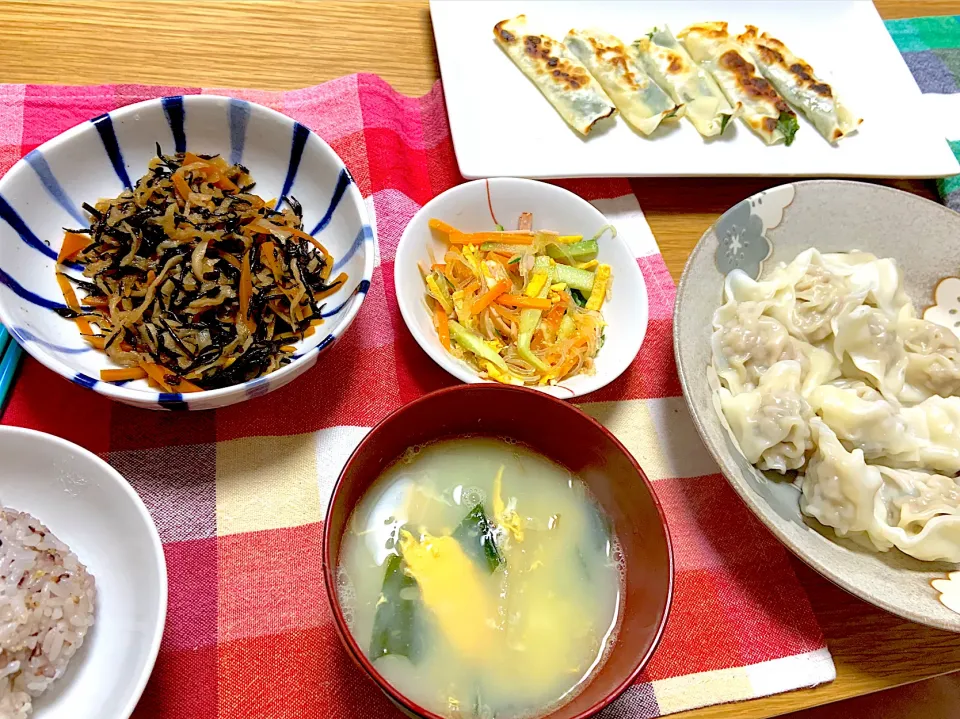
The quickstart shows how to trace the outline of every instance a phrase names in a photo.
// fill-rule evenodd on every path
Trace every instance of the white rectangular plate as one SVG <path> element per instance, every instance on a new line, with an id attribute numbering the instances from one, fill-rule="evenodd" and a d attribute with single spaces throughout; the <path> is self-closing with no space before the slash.
<path id="1" fill-rule="evenodd" d="M 452 135 L 461 174 L 468 178 L 495 176 L 554 177 L 635 176 L 765 176 L 942 177 L 960 172 L 956 160 L 879 15 L 870 0 L 780 0 L 776 2 L 696 0 L 594 1 L 528 0 L 431 0 L 430 7 Z M 705 141 L 685 119 L 675 128 L 660 128 L 649 139 L 630 129 L 622 119 L 584 138 L 569 128 L 543 96 L 495 43 L 492 30 L 496 22 L 525 12 L 531 27 L 561 41 L 572 27 L 600 27 L 629 43 L 656 25 L 668 24 L 675 33 L 695 21 L 726 20 L 737 34 L 749 22 L 770 33 L 811 64 L 834 87 L 839 97 L 865 120 L 859 131 L 831 147 L 805 118 L 792 146 L 768 146 L 739 121 L 717 140 Z"/>

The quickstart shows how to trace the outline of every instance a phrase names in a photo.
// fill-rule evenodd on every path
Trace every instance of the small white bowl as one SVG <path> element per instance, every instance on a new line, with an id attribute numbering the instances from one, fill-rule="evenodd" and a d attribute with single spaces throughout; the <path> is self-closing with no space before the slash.
<path id="1" fill-rule="evenodd" d="M 494 229 L 487 198 L 487 181 L 494 212 L 507 230 L 514 228 L 521 212 L 532 212 L 534 228 L 592 237 L 609 222 L 593 205 L 574 194 L 552 184 L 518 178 L 492 178 L 458 185 L 437 196 L 418 211 L 404 230 L 397 249 L 394 272 L 397 300 L 406 325 L 425 352 L 447 372 L 467 383 L 485 382 L 470 366 L 447 352 L 440 342 L 425 300 L 425 288 L 418 270 L 418 262 L 429 264 L 428 246 L 432 248 L 436 257 L 441 258 L 446 250 L 445 244 L 434 238 L 428 224 L 430 218 L 437 218 L 463 231 L 488 231 Z M 598 260 L 612 267 L 612 286 L 601 311 L 606 322 L 605 341 L 597 356 L 594 375 L 577 375 L 554 386 L 537 386 L 540 391 L 562 398 L 584 395 L 605 386 L 624 372 L 639 352 L 648 323 L 648 303 L 645 283 L 636 258 L 622 239 L 605 234 L 599 241 Z"/>
<path id="2" fill-rule="evenodd" d="M 32 515 L 73 551 L 94 577 L 96 587 L 95 622 L 64 675 L 34 702 L 33 719 L 126 719 L 133 712 L 154 667 L 165 623 L 167 604 L 167 572 L 159 535 L 143 502 L 122 476 L 97 456 L 67 441 L 47 434 L 21 428 L 0 427 L 0 455 L 3 459 L 0 505 Z"/>
<path id="3" fill-rule="evenodd" d="M 214 409 L 268 393 L 292 381 L 316 363 L 319 352 L 329 348 L 352 322 L 369 287 L 374 266 L 373 233 L 360 192 L 339 156 L 318 136 L 286 115 L 248 101 L 209 95 L 189 95 L 150 100 L 124 107 L 78 125 L 35 149 L 14 165 L 0 181 L 0 321 L 35 359 L 64 377 L 121 402 L 148 409 Z M 140 380 L 121 386 L 100 381 L 100 370 L 115 366 L 105 353 L 91 348 L 82 340 L 75 322 L 61 318 L 53 310 L 64 303 L 54 274 L 55 260 L 64 235 L 62 228 L 88 225 L 80 204 L 116 195 L 143 175 L 158 143 L 166 154 L 185 149 L 204 154 L 219 154 L 229 161 L 244 163 L 256 182 L 255 192 L 264 198 L 295 197 L 303 205 L 305 229 L 318 237 L 335 258 L 335 270 L 348 272 L 349 282 L 326 300 L 322 330 L 297 344 L 294 361 L 273 373 L 239 385 L 193 393 L 161 393 Z"/>

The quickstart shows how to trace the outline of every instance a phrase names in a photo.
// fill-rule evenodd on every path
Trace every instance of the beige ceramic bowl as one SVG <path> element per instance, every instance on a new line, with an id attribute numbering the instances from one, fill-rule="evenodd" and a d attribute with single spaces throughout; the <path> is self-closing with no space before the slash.
<path id="1" fill-rule="evenodd" d="M 939 303 L 948 317 L 951 309 L 960 310 L 960 279 L 949 275 L 960 275 L 960 215 L 941 205 L 885 186 L 845 181 L 819 180 L 786 184 L 752 196 L 727 211 L 702 237 L 689 259 L 679 285 L 674 316 L 674 348 L 684 394 L 703 441 L 740 497 L 776 536 L 813 569 L 855 595 L 909 620 L 960 633 L 960 615 L 945 607 L 931 581 L 945 578 L 957 565 L 917 561 L 896 550 L 880 554 L 836 537 L 831 530 L 800 514 L 798 489 L 772 472 L 768 478 L 747 462 L 722 426 L 713 405 L 706 370 L 711 360 L 711 323 L 713 312 L 721 303 L 723 276 L 736 266 L 755 277 L 764 275 L 776 264 L 789 261 L 808 246 L 834 252 L 857 249 L 896 259 L 903 271 L 906 289 L 918 309 Z"/>

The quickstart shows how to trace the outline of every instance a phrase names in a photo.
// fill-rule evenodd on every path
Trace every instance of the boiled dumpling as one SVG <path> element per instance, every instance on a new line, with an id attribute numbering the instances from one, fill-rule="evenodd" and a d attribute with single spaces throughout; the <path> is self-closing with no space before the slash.
<path id="1" fill-rule="evenodd" d="M 829 253 L 820 255 L 820 260 L 826 269 L 845 278 L 855 294 L 864 296 L 864 301 L 880 310 L 891 319 L 896 319 L 904 307 L 909 307 L 913 311 L 911 302 L 903 287 L 902 277 L 899 268 L 891 258 L 878 259 L 874 254 L 860 251 L 853 251 L 846 253 Z"/>
<path id="2" fill-rule="evenodd" d="M 761 375 L 771 366 L 783 358 L 791 349 L 791 338 L 785 327 L 775 319 L 762 314 L 765 305 L 757 302 L 727 303 L 715 313 L 714 322 L 715 329 L 712 339 L 714 363 L 717 373 L 733 394 L 754 389 Z"/>
<path id="3" fill-rule="evenodd" d="M 842 380 L 836 383 L 822 385 L 811 392 L 809 400 L 812 409 L 836 435 L 847 449 L 861 449 L 866 459 L 896 458 L 905 463 L 919 461 L 919 448 L 917 442 L 907 431 L 907 423 L 899 414 L 899 407 L 884 399 L 876 390 L 862 382 Z"/>
<path id="4" fill-rule="evenodd" d="M 783 324 L 774 318 L 762 314 L 765 304 L 761 302 L 727 303 L 715 313 L 714 321 L 715 331 L 712 337 L 714 365 L 718 375 L 734 395 L 756 388 L 760 376 L 771 366 L 781 360 L 788 359 L 800 361 L 802 386 L 801 394 L 805 395 L 821 384 L 840 375 L 839 364 L 831 353 L 790 336 Z"/>
<path id="5" fill-rule="evenodd" d="M 932 397 L 913 407 L 902 407 L 895 401 L 891 402 L 874 389 L 859 381 L 840 380 L 817 388 L 809 396 L 810 407 L 830 428 L 846 448 L 862 450 L 866 459 L 899 468 L 928 468 L 938 471 L 953 473 L 960 471 L 960 398 Z"/>
<path id="6" fill-rule="evenodd" d="M 960 339 L 949 329 L 928 321 L 907 316 L 901 319 L 897 326 L 898 335 L 903 342 L 907 357 L 905 380 L 906 384 L 901 392 L 901 399 L 908 402 L 918 402 L 932 395 L 946 397 L 960 394 Z"/>
<path id="7" fill-rule="evenodd" d="M 855 294 L 844 278 L 831 272 L 817 263 L 811 263 L 797 282 L 791 287 L 784 290 L 771 307 L 770 313 L 782 321 L 790 330 L 793 335 L 809 342 L 822 340 L 834 333 L 834 324 L 838 317 L 859 304 L 862 298 Z"/>
<path id="8" fill-rule="evenodd" d="M 802 370 L 802 381 L 801 394 L 806 397 L 819 386 L 841 376 L 840 365 L 832 353 L 822 348 L 794 338 L 792 344 L 796 359 L 800 362 Z"/>
<path id="9" fill-rule="evenodd" d="M 909 434 L 919 443 L 919 459 L 915 462 L 897 465 L 911 467 L 922 467 L 953 474 L 960 472 L 960 397 L 945 398 L 937 396 L 933 396 L 914 406 L 901 408 L 901 413 L 907 425 Z"/>
<path id="10" fill-rule="evenodd" d="M 846 536 L 885 552 L 895 546 L 921 560 L 960 561 L 960 481 L 953 476 L 960 472 L 960 339 L 949 329 L 919 318 L 903 287 L 903 280 L 895 261 L 860 252 L 822 254 L 811 247 L 758 282 L 737 269 L 727 275 L 724 287 L 725 304 L 714 314 L 713 359 L 709 372 L 715 405 L 746 458 L 762 470 L 798 471 L 802 511 Z"/>
<path id="11" fill-rule="evenodd" d="M 921 560 L 960 561 L 960 484 L 954 479 L 925 472 L 867 465 L 860 450 L 847 451 L 832 431 L 817 417 L 810 424 L 817 448 L 803 478 L 801 511 L 830 527 L 841 537 L 857 534 L 864 536 L 880 551 L 886 551 L 895 546 L 904 552 Z"/>
<path id="12" fill-rule="evenodd" d="M 836 435 L 821 419 L 815 417 L 809 422 L 816 448 L 803 477 L 800 504 L 802 512 L 833 528 L 842 537 L 857 532 L 867 533 L 879 550 L 889 549 L 892 543 L 885 540 L 881 535 L 875 536 L 875 506 L 883 481 L 877 468 L 866 464 L 862 450 L 856 449 L 848 452 Z"/>
<path id="13" fill-rule="evenodd" d="M 823 265 L 821 253 L 812 248 L 799 254 L 791 263 L 776 267 L 766 280 L 755 281 L 741 271 L 735 270 L 728 274 L 725 284 L 726 303 L 750 301 L 762 303 L 765 313 L 781 322 L 795 338 L 808 342 L 817 342 L 832 336 L 837 317 L 861 304 L 870 288 L 865 283 L 861 289 L 854 289 L 843 275 L 832 272 Z"/>
<path id="14" fill-rule="evenodd" d="M 844 376 L 864 379 L 874 386 L 886 397 L 895 401 L 898 394 L 903 389 L 907 360 L 906 353 L 898 339 L 893 321 L 881 311 L 864 304 L 839 317 L 836 327 L 836 336 L 833 342 L 834 355 L 840 360 Z"/>
<path id="15" fill-rule="evenodd" d="M 920 560 L 960 562 L 960 483 L 957 479 L 916 470 L 893 469 L 881 466 L 878 469 L 884 482 L 881 492 L 881 501 L 886 512 L 876 530 L 902 551 Z"/>
<path id="16" fill-rule="evenodd" d="M 808 423 L 811 414 L 809 405 L 801 394 L 801 364 L 794 360 L 784 360 L 776 363 L 761 376 L 757 388 L 734 396 L 727 389 L 720 389 L 720 405 L 732 433 L 747 460 L 764 470 L 773 470 L 783 473 L 803 466 L 806 453 L 811 447 Z"/>

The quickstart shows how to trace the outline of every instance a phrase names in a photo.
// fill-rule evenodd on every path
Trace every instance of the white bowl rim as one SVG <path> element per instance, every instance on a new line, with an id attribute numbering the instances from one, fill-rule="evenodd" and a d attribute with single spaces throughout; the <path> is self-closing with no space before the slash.
<path id="1" fill-rule="evenodd" d="M 375 260 L 373 251 L 365 251 L 363 274 L 357 288 L 365 285 L 365 289 L 354 291 L 346 301 L 347 306 L 334 327 L 328 331 L 328 336 L 316 346 L 305 352 L 280 369 L 245 382 L 215 389 L 188 393 L 171 393 L 120 386 L 107 382 L 99 381 L 92 387 L 76 380 L 77 372 L 35 343 L 21 345 L 33 358 L 62 377 L 112 399 L 129 402 L 141 406 L 145 403 L 159 403 L 160 409 L 174 409 L 177 402 L 190 404 L 205 399 L 227 398 L 268 376 L 272 380 L 279 380 L 294 372 L 314 354 L 318 354 L 328 347 L 346 331 L 355 318 L 372 282 Z M 144 107 L 158 105 L 170 97 L 180 97 L 185 104 L 227 102 L 233 100 L 230 96 L 210 94 L 186 94 L 181 96 L 167 96 L 149 99 L 118 108 L 105 113 L 113 119 L 122 118 L 140 111 Z M 350 175 L 351 181 L 345 190 L 355 204 L 363 226 L 375 233 L 362 196 L 345 163 L 326 141 L 306 125 L 300 124 L 320 142 L 321 151 Z M 94 117 L 81 122 L 38 146 L 34 151 L 52 148 L 68 142 L 83 132 Z M 261 110 L 285 123 L 298 123 L 298 121 L 278 111 L 244 98 L 246 104 Z M 14 171 L 23 171 L 24 155 L 0 179 L 0 192 Z M 12 326 L 11 318 L 7 316 L 4 303 L 0 300 L 0 325 Z M 159 399 L 169 394 L 175 395 L 175 400 Z"/>
<path id="2" fill-rule="evenodd" d="M 160 595 L 158 605 L 158 618 L 147 654 L 147 660 L 127 704 L 118 716 L 122 719 L 130 717 L 140 700 L 153 671 L 158 656 L 167 618 L 169 585 L 165 556 L 158 530 L 143 501 L 127 480 L 107 462 L 92 452 L 76 444 L 55 435 L 40 431 L 11 425 L 0 425 L 0 434 L 34 438 L 44 442 L 49 442 L 67 451 L 82 455 L 101 468 L 108 477 L 117 483 L 123 493 L 132 501 L 137 513 L 147 527 L 158 571 L 158 582 L 160 586 Z"/>
<path id="3" fill-rule="evenodd" d="M 635 272 L 635 279 L 642 295 L 645 306 L 645 320 L 641 325 L 633 325 L 636 335 L 634 352 L 623 355 L 629 358 L 620 366 L 607 373 L 584 376 L 586 386 L 575 390 L 562 382 L 552 387 L 548 386 L 530 385 L 526 387 L 564 399 L 570 399 L 593 393 L 619 378 L 636 358 L 642 346 L 649 323 L 649 298 L 643 274 L 635 260 L 628 272 Z M 493 382 L 482 378 L 464 362 L 435 347 L 422 333 L 412 313 L 417 311 L 403 300 L 400 290 L 402 269 L 399 261 L 394 262 L 394 288 L 396 299 L 406 326 L 422 350 L 445 371 L 465 383 L 482 383 Z M 466 188 L 480 184 L 488 184 L 492 187 L 499 184 L 512 184 L 545 187 L 569 197 L 571 201 L 587 207 L 601 218 L 604 224 L 610 224 L 604 214 L 589 201 L 566 189 L 550 182 L 516 177 L 494 177 L 467 181 L 449 188 L 426 203 L 417 211 L 405 227 L 397 246 L 396 257 L 400 255 L 400 248 L 410 241 L 411 228 L 419 217 L 431 213 L 440 200 L 449 194 L 462 191 Z M 620 243 L 632 257 L 633 253 L 618 234 L 603 241 Z"/>

